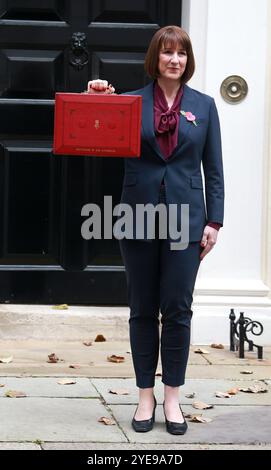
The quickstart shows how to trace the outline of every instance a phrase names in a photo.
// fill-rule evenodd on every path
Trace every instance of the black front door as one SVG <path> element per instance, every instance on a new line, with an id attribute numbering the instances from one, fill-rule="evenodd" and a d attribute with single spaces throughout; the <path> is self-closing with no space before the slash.
<path id="1" fill-rule="evenodd" d="M 146 48 L 153 34 L 158 28 L 167 24 L 181 24 L 181 0 L 138 0 L 134 2 L 117 0 L 0 0 L 0 298 L 0 302 L 94 304 L 126 304 L 126 282 L 117 240 L 96 240 L 84 241 L 81 235 L 81 209 L 84 204 L 94 202 L 103 207 L 103 195 L 113 195 L 113 206 L 119 202 L 123 172 L 123 160 L 119 158 L 56 156 L 52 154 L 52 146 L 54 111 L 54 96 L 56 91 L 82 92 L 86 87 L 87 81 L 98 77 L 106 79 L 114 85 L 118 93 L 142 87 L 147 83 L 143 65 Z"/>

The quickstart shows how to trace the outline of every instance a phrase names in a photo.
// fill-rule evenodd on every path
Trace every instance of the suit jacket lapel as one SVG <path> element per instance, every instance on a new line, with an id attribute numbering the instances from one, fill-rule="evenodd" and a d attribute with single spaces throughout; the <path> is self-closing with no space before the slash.
<path id="1" fill-rule="evenodd" d="M 170 158 L 171 159 L 175 157 L 179 154 L 182 149 L 183 144 L 184 144 L 189 133 L 194 126 L 193 122 L 187 120 L 186 117 L 181 114 L 180 115 L 178 134 L 178 143 Z M 180 111 L 190 112 L 197 117 L 198 100 L 197 100 L 195 95 L 192 90 L 188 85 L 184 84 L 184 90 L 182 98 L 181 103 Z"/>
<path id="2" fill-rule="evenodd" d="M 142 106 L 142 123 L 143 131 L 146 137 L 148 142 L 158 155 L 158 156 L 164 160 L 164 158 L 160 150 L 160 148 L 157 142 L 154 130 L 154 121 L 153 98 L 153 90 L 154 82 L 152 82 L 144 88 L 144 92 L 142 96 L 143 97 Z"/>

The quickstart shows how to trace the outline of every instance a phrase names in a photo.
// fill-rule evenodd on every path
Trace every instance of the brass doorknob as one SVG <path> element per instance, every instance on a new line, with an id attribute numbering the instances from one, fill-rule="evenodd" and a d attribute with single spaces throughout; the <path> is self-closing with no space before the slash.
<path id="1" fill-rule="evenodd" d="M 222 96 L 225 101 L 232 104 L 236 104 L 242 101 L 246 96 L 248 92 L 248 87 L 247 83 L 243 77 L 237 75 L 233 75 L 226 78 L 222 83 L 220 88 L 220 92 Z"/>

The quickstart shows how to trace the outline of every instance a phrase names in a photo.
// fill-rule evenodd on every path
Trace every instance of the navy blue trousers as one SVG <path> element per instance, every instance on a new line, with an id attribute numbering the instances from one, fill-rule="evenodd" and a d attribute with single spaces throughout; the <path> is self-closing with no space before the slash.
<path id="1" fill-rule="evenodd" d="M 193 300 L 193 292 L 200 261 L 200 255 L 202 248 L 199 241 L 190 243 L 185 250 L 170 250 L 170 240 L 156 238 L 150 242 L 124 239 L 119 241 L 120 249 L 126 272 L 128 299 L 128 304 L 130 308 L 129 329 L 132 356 L 136 379 L 136 383 L 139 388 L 145 388 L 154 387 L 156 370 L 158 361 L 160 347 L 162 370 L 162 382 L 167 385 L 176 387 L 184 384 L 190 344 L 190 327 L 192 315 L 191 305 Z M 161 312 L 161 338 L 159 330 L 160 321 L 159 316 Z"/>

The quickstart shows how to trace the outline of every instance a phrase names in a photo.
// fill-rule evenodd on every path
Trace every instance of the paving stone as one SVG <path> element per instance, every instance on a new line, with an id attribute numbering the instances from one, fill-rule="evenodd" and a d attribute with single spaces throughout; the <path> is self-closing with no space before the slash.
<path id="1" fill-rule="evenodd" d="M 271 367 L 261 365 L 260 367 L 256 365 L 251 366 L 231 365 L 216 365 L 216 364 L 203 367 L 204 366 L 194 365 L 189 364 L 187 368 L 186 378 L 191 378 L 230 379 L 234 379 L 241 380 L 248 377 L 254 380 L 258 380 L 271 379 Z M 249 375 L 244 375 L 240 373 L 243 371 L 247 369 L 253 371 L 253 374 Z"/>
<path id="2" fill-rule="evenodd" d="M 118 425 L 107 426 L 97 421 L 101 416 L 112 417 L 106 409 L 97 399 L 57 398 L 26 398 L 14 399 L 4 398 L 0 399 L 0 409 L 1 423 L 6 423 L 0 427 L 0 441 L 29 441 L 33 442 L 37 440 L 44 441 L 81 442 L 85 441 L 102 442 L 127 442 L 126 438 L 120 429 Z"/>
<path id="3" fill-rule="evenodd" d="M 181 391 L 180 395 L 182 404 L 191 404 L 195 401 L 201 401 L 216 405 L 228 405 L 235 406 L 244 405 L 252 405 L 256 406 L 265 405 L 271 405 L 271 392 L 255 394 L 251 393 L 240 392 L 230 398 L 219 398 L 215 396 L 215 391 L 228 392 L 226 391 L 237 387 L 246 388 L 256 383 L 248 380 L 240 381 L 216 380 L 212 379 L 187 379 L 185 385 L 181 387 Z M 103 397 L 108 404 L 138 404 L 138 390 L 133 379 L 92 379 L 91 381 L 95 387 Z M 158 403 L 162 403 L 164 399 L 164 384 L 157 378 L 155 388 L 155 395 Z M 125 389 L 130 395 L 117 395 L 109 392 L 110 389 Z M 185 398 L 185 394 L 196 392 L 196 395 L 194 399 Z M 265 385 L 262 381 L 260 385 Z"/>
<path id="4" fill-rule="evenodd" d="M 161 405 L 157 406 L 156 421 L 152 432 L 144 433 L 144 437 L 134 431 L 131 426 L 131 422 L 135 409 L 133 405 L 109 405 L 113 413 L 130 442 L 136 442 L 168 444 L 173 443 L 218 444 L 245 444 L 249 445 L 260 444 L 271 444 L 271 429 L 270 408 L 266 406 L 217 406 L 213 409 L 202 411 L 196 410 L 187 404 L 182 407 L 184 413 L 199 413 L 214 420 L 209 423 L 196 423 L 188 422 L 189 429 L 185 435 L 181 436 L 175 436 L 168 433 L 165 426 L 163 411 Z"/>
<path id="5" fill-rule="evenodd" d="M 190 356 L 196 348 L 202 348 L 208 351 L 209 354 L 204 355 L 205 359 L 211 364 L 215 364 L 250 365 L 264 366 L 271 365 L 271 347 L 264 347 L 263 351 L 263 360 L 259 360 L 257 357 L 257 351 L 250 352 L 245 349 L 245 358 L 241 360 L 238 356 L 238 352 L 236 350 L 235 352 L 229 351 L 229 346 L 227 346 L 223 349 L 219 349 L 213 348 L 207 345 L 208 346 L 191 346 Z"/>
<path id="6" fill-rule="evenodd" d="M 58 377 L 52 378 L 44 377 L 40 378 L 36 377 L 36 378 L 23 377 L 19 378 L 15 377 L 1 377 L 1 384 L 5 384 L 5 387 L 0 387 L 0 397 L 4 396 L 6 391 L 10 389 L 24 391 L 28 397 L 98 397 L 98 394 L 96 390 L 92 385 L 89 379 L 85 378 L 73 378 L 77 383 L 70 385 L 64 385 L 58 384 L 58 380 L 64 379 Z"/>
<path id="7" fill-rule="evenodd" d="M 41 449 L 40 445 L 32 443 L 28 443 L 10 442 L 5 442 L 7 443 L 0 442 L 0 450 L 41 450 Z"/>
<path id="8" fill-rule="evenodd" d="M 49 376 L 74 376 L 74 369 L 69 368 L 69 364 L 80 364 L 80 369 L 76 369 L 76 375 L 84 377 L 134 377 L 134 372 L 130 350 L 130 344 L 126 341 L 117 341 L 93 342 L 91 346 L 87 347 L 81 341 L 71 342 L 27 340 L 16 341 L 6 340 L 0 342 L 0 357 L 4 357 L 13 356 L 13 361 L 8 364 L 4 364 L 0 363 L 0 376 L 16 375 Z M 207 365 L 208 363 L 205 358 L 198 354 L 190 354 L 189 363 L 195 364 Z M 112 363 L 107 360 L 107 356 L 111 356 L 113 354 L 120 355 L 125 357 L 124 363 Z M 48 355 L 54 352 L 60 360 L 58 363 L 47 363 Z M 159 359 L 157 371 L 161 371 L 161 363 Z M 92 340 L 96 338 L 85 338 Z"/>
<path id="9" fill-rule="evenodd" d="M 114 451 L 121 450 L 119 451 L 128 450 L 146 450 L 146 452 L 153 450 L 175 450 L 179 451 L 188 450 L 252 450 L 271 450 L 271 445 L 218 445 L 214 444 L 210 445 L 204 444 L 149 444 L 140 443 L 132 444 L 121 443 L 123 444 L 109 443 L 96 444 L 92 442 L 74 443 L 60 443 L 43 443 L 41 447 L 45 450 L 87 450 L 91 451 L 96 450 L 110 450 Z"/>
<path id="10" fill-rule="evenodd" d="M 8 344 L 0 345 L 0 357 L 4 357 L 13 356 L 13 361 L 8 364 L 4 364 L 0 363 L 0 376 L 6 375 L 65 376 L 74 376 L 75 372 L 77 376 L 92 377 L 92 376 L 101 377 L 114 376 L 112 377 L 127 376 L 134 376 L 131 354 L 127 353 L 129 350 L 126 342 L 105 342 L 101 343 L 93 342 L 91 346 L 87 347 L 81 342 L 66 343 L 44 342 L 30 341 L 32 342 L 23 342 L 16 346 L 9 341 Z M 113 354 L 121 355 L 125 357 L 125 362 L 116 364 L 108 361 L 107 357 Z M 54 352 L 60 361 L 56 363 L 47 363 L 48 355 Z M 80 364 L 80 369 L 73 369 L 69 367 L 72 364 Z"/>

